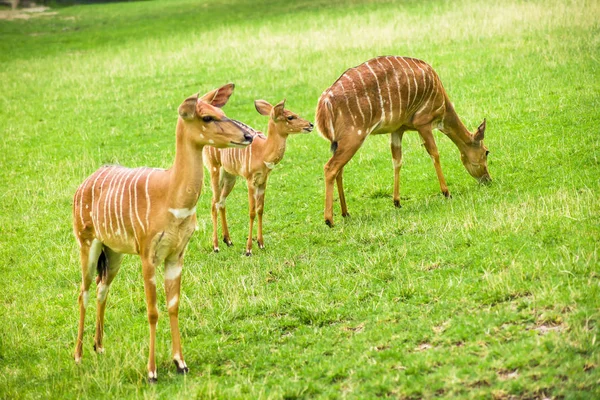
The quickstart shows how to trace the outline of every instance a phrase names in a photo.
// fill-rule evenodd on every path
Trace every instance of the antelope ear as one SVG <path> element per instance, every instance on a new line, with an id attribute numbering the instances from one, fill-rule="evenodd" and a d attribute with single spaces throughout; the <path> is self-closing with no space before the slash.
<path id="1" fill-rule="evenodd" d="M 284 107 L 285 103 L 285 99 L 280 102 L 274 106 L 272 111 L 273 117 L 274 120 L 278 120 L 284 117 Z"/>
<path id="2" fill-rule="evenodd" d="M 482 141 L 484 139 L 484 135 L 486 127 L 486 120 L 485 118 L 478 128 L 477 131 L 472 139 L 476 142 Z"/>
<path id="3" fill-rule="evenodd" d="M 185 120 L 190 120 L 194 118 L 196 109 L 196 105 L 198 101 L 198 95 L 188 97 L 179 107 L 178 110 L 179 115 Z"/>
<path id="4" fill-rule="evenodd" d="M 227 102 L 229 98 L 232 94 L 235 86 L 232 82 L 217 89 L 211 91 L 203 95 L 200 100 L 219 108 L 223 107 Z"/>
<path id="5" fill-rule="evenodd" d="M 254 105 L 255 103 L 255 107 L 259 114 L 263 115 L 264 116 L 269 116 L 273 107 L 270 103 L 264 100 L 255 100 Z"/>

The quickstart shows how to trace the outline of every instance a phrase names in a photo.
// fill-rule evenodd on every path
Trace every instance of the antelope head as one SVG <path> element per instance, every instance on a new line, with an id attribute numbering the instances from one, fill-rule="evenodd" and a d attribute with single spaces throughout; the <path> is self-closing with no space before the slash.
<path id="1" fill-rule="evenodd" d="M 487 166 L 487 156 L 490 152 L 483 142 L 486 125 L 486 120 L 484 120 L 473 135 L 471 143 L 468 143 L 465 151 L 461 151 L 461 161 L 471 176 L 472 176 L 480 182 L 486 184 L 491 182 L 491 178 Z"/>
<path id="2" fill-rule="evenodd" d="M 257 110 L 261 115 L 268 116 L 276 124 L 278 132 L 285 134 L 304 133 L 308 133 L 312 131 L 313 127 L 312 123 L 300 117 L 296 114 L 284 108 L 285 100 L 283 100 L 274 106 L 273 106 L 268 102 L 264 100 L 255 100 L 255 106 Z"/>
<path id="3" fill-rule="evenodd" d="M 234 89 L 234 84 L 230 83 L 220 88 L 211 91 L 201 96 L 197 94 L 189 97 L 181 104 L 178 111 L 191 141 L 199 146 L 209 145 L 220 148 L 231 147 L 245 147 L 252 143 L 253 137 L 253 133 L 243 124 L 237 121 L 228 118 L 221 109 L 226 104 Z"/>

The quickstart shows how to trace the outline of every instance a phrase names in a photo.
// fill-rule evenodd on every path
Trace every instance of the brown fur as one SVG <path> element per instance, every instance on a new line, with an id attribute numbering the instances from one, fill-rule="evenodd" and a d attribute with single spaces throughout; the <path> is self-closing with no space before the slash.
<path id="1" fill-rule="evenodd" d="M 181 273 L 184 253 L 190 238 L 196 227 L 195 207 L 201 190 L 203 176 L 202 149 L 208 144 L 221 147 L 249 145 L 253 134 L 236 121 L 228 119 L 219 108 L 226 103 L 233 90 L 233 83 L 207 93 L 202 97 L 195 95 L 188 98 L 180 105 L 176 133 L 176 157 L 172 168 L 167 170 L 148 168 L 131 169 L 119 166 L 106 166 L 99 169 L 81 184 L 75 195 L 73 205 L 73 229 L 80 248 L 83 281 L 79 298 L 80 315 L 75 355 L 75 361 L 81 362 L 83 347 L 83 332 L 86 304 L 94 271 L 98 268 L 97 287 L 98 304 L 95 343 L 95 351 L 102 352 L 104 313 L 109 288 L 120 267 L 122 254 L 139 254 L 142 260 L 142 268 L 150 328 L 150 343 L 148 369 L 150 382 L 156 380 L 155 346 L 156 326 L 158 316 L 155 275 L 157 266 L 165 262 L 165 286 L 172 337 L 172 353 L 178 372 L 184 373 L 188 370 L 183 358 L 178 325 L 178 315 Z"/>
<path id="2" fill-rule="evenodd" d="M 461 122 L 450 101 L 438 76 L 430 65 L 413 57 L 376 57 L 344 72 L 319 98 L 316 113 L 316 125 L 321 135 L 331 142 L 334 153 L 324 168 L 326 185 L 325 208 L 325 220 L 328 225 L 333 226 L 333 183 L 337 183 L 343 217 L 348 215 L 343 188 L 343 168 L 361 146 L 368 135 L 375 134 L 391 133 L 391 147 L 394 164 L 394 204 L 399 205 L 399 173 L 402 159 L 401 144 L 403 132 L 413 130 L 418 131 L 428 152 L 432 158 L 441 189 L 445 196 L 450 196 L 441 168 L 438 151 L 432 133 L 432 129 L 439 129 L 451 139 L 459 149 L 463 165 L 472 176 L 481 181 L 490 181 L 486 160 L 488 151 L 483 144 L 485 120 L 475 134 L 471 134 Z"/>
<path id="3" fill-rule="evenodd" d="M 205 164 L 211 175 L 211 185 L 213 193 L 212 208 L 213 236 L 213 251 L 218 252 L 217 214 L 220 210 L 224 241 L 228 245 L 232 245 L 227 224 L 225 202 L 235 183 L 237 175 L 246 178 L 248 189 L 250 225 L 246 246 L 246 255 L 251 255 L 252 249 L 252 242 L 253 224 L 256 214 L 258 214 L 258 233 L 257 240 L 260 248 L 264 248 L 264 241 L 262 227 L 262 219 L 267 181 L 273 167 L 283 159 L 288 135 L 298 133 L 312 131 L 313 125 L 308 121 L 301 118 L 296 114 L 284 108 L 284 100 L 274 106 L 263 100 L 256 100 L 255 105 L 258 112 L 269 117 L 268 137 L 258 134 L 250 147 L 243 149 L 225 149 L 205 148 L 204 153 Z"/>

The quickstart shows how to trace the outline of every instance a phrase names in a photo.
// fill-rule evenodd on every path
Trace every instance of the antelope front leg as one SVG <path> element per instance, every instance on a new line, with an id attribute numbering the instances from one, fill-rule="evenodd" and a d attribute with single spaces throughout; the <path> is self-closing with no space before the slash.
<path id="1" fill-rule="evenodd" d="M 123 255 L 115 252 L 105 246 L 104 253 L 106 257 L 106 272 L 104 276 L 97 276 L 97 308 L 96 331 L 94 346 L 95 351 L 99 353 L 103 353 L 104 349 L 102 345 L 103 340 L 104 322 L 104 318 L 107 299 L 110 286 L 112 282 L 119 270 Z"/>
<path id="2" fill-rule="evenodd" d="M 221 188 L 219 204 L 219 210 L 221 218 L 222 227 L 223 233 L 223 239 L 224 243 L 228 246 L 232 246 L 233 244 L 230 238 L 230 234 L 228 228 L 226 213 L 226 200 L 228 196 L 231 192 L 236 182 L 236 176 L 229 174 L 225 171 L 222 171 L 221 180 Z"/>
<path id="3" fill-rule="evenodd" d="M 218 168 L 212 167 L 210 173 L 211 185 L 212 193 L 211 216 L 213 228 L 213 248 L 214 252 L 219 252 L 218 241 L 218 225 L 217 216 L 219 204 L 220 189 L 219 184 L 219 173 Z"/>
<path id="4" fill-rule="evenodd" d="M 439 182 L 441 191 L 446 198 L 451 198 L 441 167 L 438 150 L 433 136 L 431 127 L 429 126 L 418 128 L 418 131 L 424 142 L 424 145 L 428 153 L 431 157 L 433 161 L 435 169 Z"/>
<path id="5" fill-rule="evenodd" d="M 148 368 L 148 379 L 151 384 L 157 382 L 157 376 L 155 356 L 156 329 L 158 318 L 158 313 L 156 297 L 156 278 L 155 276 L 156 268 L 149 256 L 149 259 L 143 258 L 142 264 L 147 310 L 148 319 L 150 331 Z"/>
<path id="6" fill-rule="evenodd" d="M 252 242 L 253 226 L 254 220 L 256 213 L 256 206 L 255 189 L 253 185 L 249 181 L 248 188 L 249 210 L 249 215 L 250 219 L 249 224 L 249 230 L 247 242 L 246 247 L 246 256 L 252 256 Z"/>
<path id="7" fill-rule="evenodd" d="M 263 218 L 264 204 L 266 187 L 266 183 L 261 185 L 256 188 L 256 212 L 258 216 L 257 238 L 257 242 L 260 249 L 264 249 L 264 242 L 262 224 Z"/>
<path id="8" fill-rule="evenodd" d="M 223 234 L 223 241 L 228 247 L 233 246 L 233 243 L 230 237 L 230 234 L 228 229 L 226 213 L 226 207 L 223 203 L 219 208 L 220 218 L 221 216 L 221 222 Z"/>
<path id="9" fill-rule="evenodd" d="M 183 256 L 177 259 L 165 261 L 165 288 L 168 312 L 169 314 L 172 342 L 172 357 L 178 373 L 185 374 L 190 372 L 184 360 L 182 351 L 179 327 L 178 322 L 178 315 L 180 295 L 181 274 L 183 265 Z"/>
<path id="10" fill-rule="evenodd" d="M 400 171 L 402 164 L 402 140 L 404 131 L 401 130 L 391 133 L 391 149 L 393 162 L 394 172 L 394 178 L 393 201 L 395 207 L 401 207 L 399 190 L 400 184 Z"/>
<path id="11" fill-rule="evenodd" d="M 83 241 L 80 240 L 81 247 L 80 252 L 80 259 L 82 271 L 82 282 L 78 302 L 80 314 L 78 329 L 78 334 L 74 354 L 75 363 L 80 363 L 82 358 L 83 348 L 83 339 L 85 314 L 89 299 L 89 289 L 95 272 L 98 259 L 102 249 L 102 243 L 95 238 L 91 244 L 87 244 Z"/>

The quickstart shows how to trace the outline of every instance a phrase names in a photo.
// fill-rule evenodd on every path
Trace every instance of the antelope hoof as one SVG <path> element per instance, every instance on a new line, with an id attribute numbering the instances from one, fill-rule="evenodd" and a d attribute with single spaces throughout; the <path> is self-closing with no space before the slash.
<path id="1" fill-rule="evenodd" d="M 446 191 L 442 191 L 442 192 L 445 197 L 451 199 L 449 198 L 453 198 L 452 197 L 449 191 L 447 189 Z"/>
<path id="2" fill-rule="evenodd" d="M 488 175 L 485 175 L 478 179 L 478 180 L 480 184 L 488 186 L 489 184 L 490 186 L 492 182 L 492 178 Z"/>
<path id="3" fill-rule="evenodd" d="M 186 362 L 181 362 L 181 367 L 180 365 L 178 361 L 179 360 L 173 360 L 173 361 L 176 366 L 178 375 L 179 374 L 187 374 L 189 371 L 189 369 L 185 363 Z"/>
<path id="4" fill-rule="evenodd" d="M 156 384 L 157 382 L 157 375 L 156 371 L 152 372 L 153 371 L 149 371 L 148 374 L 148 383 L 151 384 Z"/>
<path id="5" fill-rule="evenodd" d="M 342 213 L 342 217 L 347 218 L 345 217 L 350 217 L 350 215 L 347 211 L 346 213 Z"/>
<path id="6" fill-rule="evenodd" d="M 74 359 L 75 363 L 79 365 L 81 363 L 82 359 L 81 355 L 77 356 L 79 355 L 74 355 Z"/>
<path id="7" fill-rule="evenodd" d="M 394 205 L 396 208 L 400 208 L 402 207 L 399 200 L 394 200 Z"/>
<path id="8" fill-rule="evenodd" d="M 214 253 L 219 253 L 219 248 L 218 247 L 214 247 Z"/>
<path id="9" fill-rule="evenodd" d="M 253 250 L 249 249 L 245 251 L 247 252 L 244 254 L 248 257 L 252 256 L 252 251 Z"/>
<path id="10" fill-rule="evenodd" d="M 231 240 L 229 238 L 225 237 L 223 240 L 224 243 L 229 247 L 233 246 L 233 244 Z"/>
<path id="11" fill-rule="evenodd" d="M 334 226 L 333 221 L 329 219 L 326 219 L 325 222 L 325 224 L 331 228 Z"/>
<path id="12" fill-rule="evenodd" d="M 103 354 L 104 352 L 104 348 L 100 346 L 99 346 L 95 343 L 93 347 L 95 352 L 99 354 Z"/>
<path id="13" fill-rule="evenodd" d="M 258 245 L 260 249 L 265 249 L 264 243 L 260 242 L 258 242 Z"/>

